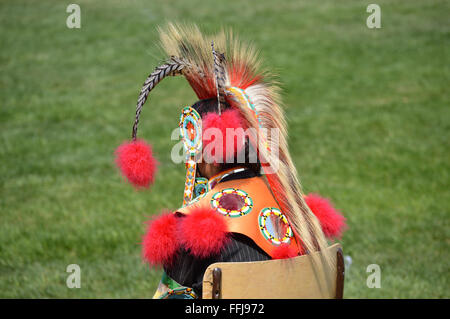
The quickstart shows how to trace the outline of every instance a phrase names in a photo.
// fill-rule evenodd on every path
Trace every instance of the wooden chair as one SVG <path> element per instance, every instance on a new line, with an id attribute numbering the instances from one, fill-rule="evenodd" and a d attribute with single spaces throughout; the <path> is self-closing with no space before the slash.
<path id="1" fill-rule="evenodd" d="M 343 298 L 344 278 L 344 264 L 342 248 L 340 244 L 335 244 L 327 248 L 333 257 L 333 267 L 326 272 L 321 261 L 321 256 L 320 252 L 288 259 L 274 260 L 255 262 L 243 262 L 215 263 L 210 265 L 205 272 L 203 279 L 203 299 L 296 299 L 319 298 Z"/>

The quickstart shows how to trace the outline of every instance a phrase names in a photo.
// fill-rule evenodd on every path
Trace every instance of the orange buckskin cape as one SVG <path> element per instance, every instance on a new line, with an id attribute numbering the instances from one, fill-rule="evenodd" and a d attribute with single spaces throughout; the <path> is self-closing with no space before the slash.
<path id="1" fill-rule="evenodd" d="M 202 195 L 200 199 L 196 199 L 188 205 L 177 210 L 178 212 L 188 216 L 193 211 L 200 207 L 210 207 L 214 209 L 216 213 L 223 215 L 225 218 L 228 232 L 241 234 L 250 238 L 262 249 L 273 258 L 275 249 L 283 244 L 300 253 L 300 247 L 287 220 L 261 176 L 243 179 L 226 181 L 218 184 L 212 189 Z M 226 206 L 226 198 L 233 202 L 232 196 L 239 203 L 232 209 Z M 282 228 L 281 236 L 277 236 L 275 231 L 276 223 Z"/>

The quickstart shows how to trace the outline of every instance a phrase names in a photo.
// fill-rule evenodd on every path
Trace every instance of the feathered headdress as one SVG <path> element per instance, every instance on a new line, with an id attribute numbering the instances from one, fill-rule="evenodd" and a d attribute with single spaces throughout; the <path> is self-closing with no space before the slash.
<path id="1" fill-rule="evenodd" d="M 133 143 L 120 147 L 130 149 L 118 151 L 118 163 L 126 162 L 124 174 L 138 186 L 147 186 L 153 178 L 150 167 L 143 169 L 144 175 L 136 177 L 142 169 L 139 165 L 150 164 L 151 168 L 155 167 L 154 161 L 150 159 L 152 150 L 145 148 L 141 141 L 137 140 L 137 128 L 141 111 L 150 91 L 164 78 L 170 75 L 183 75 L 187 80 L 199 99 L 218 97 L 219 113 L 222 105 L 228 105 L 240 115 L 246 128 L 251 128 L 250 141 L 257 153 L 265 173 L 266 181 L 279 205 L 286 215 L 296 235 L 300 240 L 303 250 L 307 253 L 319 250 L 326 251 L 327 243 L 317 219 L 306 204 L 296 172 L 287 147 L 287 131 L 278 88 L 269 73 L 261 69 L 259 60 L 253 47 L 242 43 L 229 32 L 223 31 L 212 37 L 204 36 L 196 26 L 182 26 L 169 24 L 167 29 L 159 29 L 162 47 L 169 57 L 166 63 L 156 68 L 145 81 L 139 96 L 136 111 L 136 116 L 132 133 Z M 128 163 L 136 163 L 136 168 L 130 168 Z M 140 159 L 139 155 L 146 155 L 146 160 Z M 132 155 L 125 155 L 128 151 Z"/>

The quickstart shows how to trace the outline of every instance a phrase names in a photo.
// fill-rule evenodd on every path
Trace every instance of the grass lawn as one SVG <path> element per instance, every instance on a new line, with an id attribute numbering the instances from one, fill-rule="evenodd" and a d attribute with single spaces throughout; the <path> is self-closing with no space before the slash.
<path id="1" fill-rule="evenodd" d="M 344 297 L 349 298 L 449 298 L 450 261 L 449 192 L 450 153 L 449 62 L 449 1 L 377 1 L 381 8 L 381 29 L 368 29 L 366 23 L 368 2 L 355 1 L 236 1 L 77 1 L 81 8 L 81 29 L 68 29 L 66 8 L 70 1 L 36 1 L 8 0 L 0 4 L 0 298 L 150 298 L 161 276 L 161 270 L 151 270 L 141 261 L 139 244 L 145 228 L 144 221 L 164 208 L 175 209 L 181 204 L 185 173 L 183 165 L 170 162 L 170 151 L 176 141 L 170 141 L 170 134 L 177 124 L 179 111 L 197 100 L 184 78 L 168 78 L 153 93 L 144 108 L 139 131 L 141 137 L 151 141 L 160 163 L 159 174 L 151 192 L 136 192 L 121 179 L 113 163 L 113 149 L 131 134 L 136 99 L 143 80 L 163 58 L 156 46 L 158 36 L 155 27 L 168 21 L 196 22 L 207 32 L 215 32 L 220 26 L 231 27 L 244 39 L 252 41 L 259 48 L 267 66 L 276 71 L 282 83 L 290 132 L 290 148 L 306 192 L 317 192 L 332 199 L 336 206 L 345 213 L 349 227 L 342 240 L 345 255 L 351 256 L 353 262 L 346 276 Z M 81 268 L 81 289 L 68 289 L 66 266 L 77 263 Z M 368 289 L 366 267 L 377 263 L 381 269 L 381 288 Z"/>

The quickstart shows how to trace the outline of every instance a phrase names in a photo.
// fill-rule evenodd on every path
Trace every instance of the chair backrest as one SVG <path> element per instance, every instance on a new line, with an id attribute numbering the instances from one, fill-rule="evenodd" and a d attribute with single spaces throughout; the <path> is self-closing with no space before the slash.
<path id="1" fill-rule="evenodd" d="M 254 262 L 240 262 L 218 263 L 211 264 L 205 272 L 203 279 L 203 299 L 274 299 L 343 298 L 344 264 L 341 244 L 335 244 L 327 248 L 333 258 L 332 263 L 333 267 L 327 267 L 323 265 L 320 252 L 288 259 L 284 259 Z"/>

